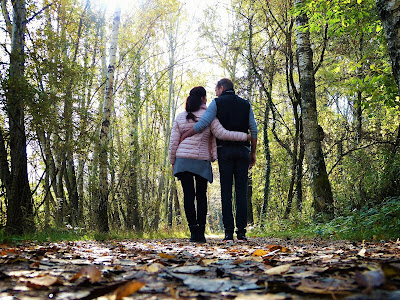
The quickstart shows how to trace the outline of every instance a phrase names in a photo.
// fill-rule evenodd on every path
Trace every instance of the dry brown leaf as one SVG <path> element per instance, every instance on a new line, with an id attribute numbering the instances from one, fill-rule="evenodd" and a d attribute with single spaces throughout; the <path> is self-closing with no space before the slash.
<path id="1" fill-rule="evenodd" d="M 210 264 L 218 262 L 218 259 L 201 259 L 200 264 L 203 266 L 208 266 Z"/>
<path id="2" fill-rule="evenodd" d="M 91 283 L 94 283 L 100 281 L 102 276 L 101 272 L 94 266 L 89 266 L 83 268 L 70 279 L 70 281 L 74 281 L 81 277 L 85 277 L 88 278 Z"/>
<path id="3" fill-rule="evenodd" d="M 138 281 L 131 281 L 116 289 L 115 294 L 116 300 L 118 300 L 122 299 L 127 296 L 129 296 L 134 293 L 141 289 L 145 284 L 145 283 Z"/>
<path id="4" fill-rule="evenodd" d="M 286 264 L 282 265 L 279 266 L 275 267 L 274 267 L 265 271 L 266 274 L 271 275 L 280 275 L 284 273 L 288 272 L 291 266 L 291 264 Z"/>
<path id="5" fill-rule="evenodd" d="M 307 279 L 302 280 L 300 285 L 296 287 L 296 289 L 305 293 L 311 293 L 325 295 L 329 295 L 333 293 L 338 294 L 350 294 L 349 290 L 353 287 L 347 285 L 339 280 L 333 278 L 329 278 L 324 281 L 315 281 Z"/>
<path id="6" fill-rule="evenodd" d="M 269 251 L 280 250 L 282 249 L 282 246 L 278 245 L 269 245 L 268 248 Z"/>
<path id="7" fill-rule="evenodd" d="M 18 253 L 18 250 L 13 248 L 8 248 L 10 249 L 3 250 L 0 255 L 3 256 L 13 255 Z"/>
<path id="8" fill-rule="evenodd" d="M 31 288 L 35 289 L 39 289 L 45 287 L 49 287 L 57 283 L 59 284 L 61 283 L 58 277 L 48 275 L 44 275 L 46 276 L 37 277 L 30 279 L 26 282 L 26 285 Z"/>
<path id="9" fill-rule="evenodd" d="M 265 252 L 267 251 L 260 249 L 255 250 L 252 254 L 252 256 L 262 256 L 267 254 L 269 252 Z"/>
<path id="10" fill-rule="evenodd" d="M 159 255 L 161 258 L 168 259 L 172 259 L 177 258 L 173 255 L 164 253 L 159 253 Z"/>
<path id="11" fill-rule="evenodd" d="M 285 296 L 278 295 L 272 294 L 267 294 L 263 295 L 257 294 L 240 294 L 234 299 L 237 300 L 284 300 L 288 298 Z"/>

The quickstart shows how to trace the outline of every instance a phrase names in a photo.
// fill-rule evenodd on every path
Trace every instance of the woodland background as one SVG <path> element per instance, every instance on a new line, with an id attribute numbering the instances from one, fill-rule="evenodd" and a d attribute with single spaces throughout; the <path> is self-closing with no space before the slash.
<path id="1" fill-rule="evenodd" d="M 181 186 L 171 174 L 168 156 L 169 133 L 176 114 L 184 109 L 184 101 L 191 87 L 201 84 L 207 88 L 209 102 L 213 98 L 215 81 L 225 76 L 233 79 L 237 93 L 251 102 L 259 128 L 257 163 L 249 175 L 250 223 L 261 234 L 274 229 L 285 230 L 312 223 L 331 224 L 316 230 L 333 233 L 348 224 L 347 231 L 355 230 L 354 226 L 370 230 L 372 238 L 376 226 L 383 228 L 390 238 L 396 236 L 400 227 L 400 105 L 398 88 L 399 78 L 399 1 L 343 0 L 266 0 L 262 1 L 236 0 L 213 3 L 203 11 L 183 1 L 143 0 L 121 9 L 108 7 L 101 1 L 80 0 L 2 1 L 2 14 L 0 18 L 1 87 L 0 134 L 0 224 L 5 233 L 18 234 L 52 228 L 63 228 L 67 225 L 104 232 L 115 231 L 155 232 L 164 228 L 185 228 Z M 214 163 L 216 181 L 209 188 L 208 231 L 221 231 L 218 172 Z"/>

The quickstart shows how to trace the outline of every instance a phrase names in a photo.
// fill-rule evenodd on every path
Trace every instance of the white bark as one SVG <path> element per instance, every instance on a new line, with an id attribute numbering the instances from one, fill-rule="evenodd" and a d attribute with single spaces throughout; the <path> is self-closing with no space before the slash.
<path id="1" fill-rule="evenodd" d="M 114 75 L 116 60 L 117 46 L 119 29 L 121 9 L 117 7 L 114 14 L 113 26 L 112 30 L 109 65 L 107 74 L 106 91 L 103 107 L 103 111 L 102 124 L 100 133 L 99 164 L 100 197 L 98 215 L 98 229 L 103 232 L 109 232 L 108 219 L 108 196 L 109 192 L 108 181 L 108 150 L 109 140 L 111 111 L 113 104 L 113 93 Z"/>

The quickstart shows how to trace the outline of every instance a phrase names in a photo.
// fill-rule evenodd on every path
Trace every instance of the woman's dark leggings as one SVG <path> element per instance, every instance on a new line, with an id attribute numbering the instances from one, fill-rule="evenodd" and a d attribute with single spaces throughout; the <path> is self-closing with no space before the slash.
<path id="1" fill-rule="evenodd" d="M 199 175 L 194 174 L 190 172 L 183 172 L 178 175 L 182 185 L 184 196 L 184 207 L 188 223 L 189 226 L 198 224 L 201 225 L 206 225 L 207 203 L 207 180 Z M 196 215 L 195 198 L 197 201 L 197 213 Z M 196 187 L 194 182 L 194 178 L 196 181 Z"/>

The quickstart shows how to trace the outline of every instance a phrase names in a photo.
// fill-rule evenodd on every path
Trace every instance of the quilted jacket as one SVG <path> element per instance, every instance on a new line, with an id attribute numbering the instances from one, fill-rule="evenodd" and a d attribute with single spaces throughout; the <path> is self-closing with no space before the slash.
<path id="1" fill-rule="evenodd" d="M 186 117 L 188 113 L 186 111 L 177 115 L 172 128 L 169 147 L 170 163 L 174 165 L 176 157 L 203 160 L 215 161 L 217 158 L 216 137 L 221 140 L 240 141 L 247 141 L 247 133 L 232 131 L 227 131 L 216 118 L 213 121 L 210 126 L 203 131 L 185 139 L 179 144 L 181 135 L 192 127 L 195 122 L 192 120 L 187 120 Z M 198 121 L 207 109 L 206 105 L 204 103 L 199 110 L 193 113 L 196 117 Z"/>

